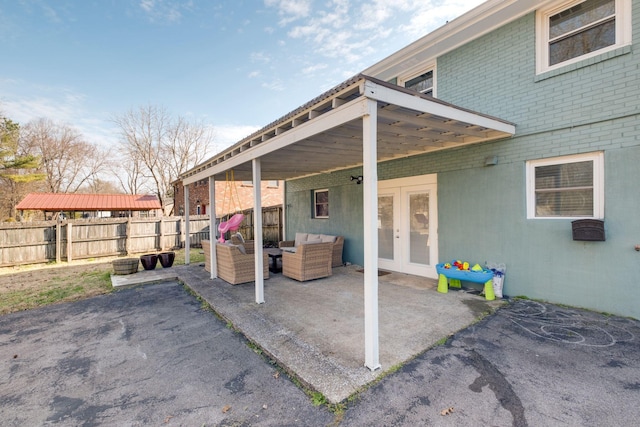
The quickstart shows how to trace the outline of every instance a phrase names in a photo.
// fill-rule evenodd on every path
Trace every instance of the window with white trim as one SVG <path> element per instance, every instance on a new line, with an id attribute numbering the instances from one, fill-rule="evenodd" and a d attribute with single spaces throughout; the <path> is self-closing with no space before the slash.
<path id="1" fill-rule="evenodd" d="M 423 69 L 417 74 L 411 74 L 406 77 L 398 77 L 398 85 L 430 96 L 434 96 L 435 74 L 434 68 L 427 69 Z"/>
<path id="2" fill-rule="evenodd" d="M 527 165 L 527 218 L 604 218 L 604 193 L 603 152 L 584 154 L 528 161 Z"/>
<path id="3" fill-rule="evenodd" d="M 542 72 L 553 69 L 585 59 L 628 44 L 631 40 L 631 0 L 574 0 L 537 11 L 537 72 Z"/>
<path id="4" fill-rule="evenodd" d="M 328 189 L 323 189 L 321 190 L 314 190 L 314 218 L 329 218 L 329 193 Z"/>

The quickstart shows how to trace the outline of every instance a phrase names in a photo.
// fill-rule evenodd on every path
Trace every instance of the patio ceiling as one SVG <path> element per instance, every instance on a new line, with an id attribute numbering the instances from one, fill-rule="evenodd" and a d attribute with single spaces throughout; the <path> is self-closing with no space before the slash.
<path id="1" fill-rule="evenodd" d="M 185 185 L 212 176 L 217 180 L 225 180 L 227 171 L 233 169 L 235 180 L 252 181 L 252 159 L 261 158 L 261 180 L 285 180 L 363 166 L 363 118 L 367 113 L 367 103 L 373 100 L 377 102 L 377 162 L 385 161 L 512 136 L 515 132 L 515 124 L 458 107 L 419 93 L 363 75 L 357 75 L 197 166 L 181 176 Z"/>

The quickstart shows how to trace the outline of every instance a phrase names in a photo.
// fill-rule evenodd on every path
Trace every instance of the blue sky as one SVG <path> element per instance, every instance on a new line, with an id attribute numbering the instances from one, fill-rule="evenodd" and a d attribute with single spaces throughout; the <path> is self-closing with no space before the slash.
<path id="1" fill-rule="evenodd" d="M 228 1 L 128 0 L 0 0 L 0 47 L 3 57 L 0 67 L 0 112 L 21 124 L 40 117 L 65 122 L 79 129 L 89 141 L 107 146 L 117 141 L 117 132 L 110 118 L 143 105 L 164 106 L 170 113 L 200 120 L 214 127 L 216 136 L 216 149 L 220 150 L 284 115 L 323 92 L 483 2 L 479 0 L 232 0 Z"/>

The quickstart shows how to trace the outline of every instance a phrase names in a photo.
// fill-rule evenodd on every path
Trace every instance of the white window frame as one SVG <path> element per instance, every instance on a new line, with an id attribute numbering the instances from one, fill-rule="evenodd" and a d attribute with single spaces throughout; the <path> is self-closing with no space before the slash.
<path id="1" fill-rule="evenodd" d="M 432 91 L 431 96 L 435 98 L 436 96 L 437 77 L 436 68 L 435 64 L 431 64 L 427 66 L 422 66 L 418 69 L 414 68 L 406 74 L 398 77 L 398 81 L 397 82 L 398 86 L 405 87 L 405 83 L 421 75 L 431 71 L 433 76 L 433 80 Z"/>
<path id="2" fill-rule="evenodd" d="M 327 194 L 327 211 L 329 211 L 329 190 L 325 188 L 326 189 L 322 189 L 314 190 L 313 195 L 313 217 L 319 219 L 325 219 L 329 218 L 329 215 L 323 216 L 318 216 L 317 213 L 317 205 L 318 207 L 317 198 L 317 193 L 326 192 Z"/>
<path id="3" fill-rule="evenodd" d="M 604 156 L 603 152 L 588 153 L 527 161 L 526 166 L 527 219 L 578 219 L 583 218 L 604 219 Z M 593 215 L 577 217 L 575 216 L 566 217 L 558 216 L 536 216 L 535 171 L 536 167 L 580 162 L 593 161 Z"/>
<path id="4" fill-rule="evenodd" d="M 552 70 L 564 67 L 624 46 L 631 44 L 632 38 L 632 23 L 631 0 L 615 0 L 616 41 L 613 45 L 576 57 L 551 66 L 549 64 L 549 18 L 554 15 L 579 4 L 586 0 L 574 0 L 555 3 L 549 7 L 538 10 L 536 14 L 536 73 L 539 74 Z"/>

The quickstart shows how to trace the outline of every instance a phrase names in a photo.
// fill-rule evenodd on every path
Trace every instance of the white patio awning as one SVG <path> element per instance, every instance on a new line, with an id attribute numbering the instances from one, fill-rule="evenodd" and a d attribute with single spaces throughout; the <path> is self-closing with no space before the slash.
<path id="1" fill-rule="evenodd" d="M 375 100 L 377 104 L 377 162 L 385 161 L 512 136 L 515 132 L 515 125 L 506 121 L 462 108 L 416 92 L 363 75 L 357 75 L 295 110 L 185 173 L 182 177 L 185 185 L 212 176 L 217 180 L 226 180 L 225 172 L 233 168 L 236 180 L 247 181 L 252 179 L 251 160 L 261 158 L 262 180 L 284 180 L 362 166 L 363 131 L 361 118 L 367 113 L 367 100 Z"/>
<path id="2" fill-rule="evenodd" d="M 215 200 L 213 183 L 217 180 L 226 180 L 228 171 L 233 170 L 235 180 L 254 181 L 254 212 L 261 212 L 260 180 L 285 180 L 357 167 L 363 168 L 363 201 L 365 340 L 365 366 L 372 370 L 379 369 L 378 332 L 378 296 L 377 163 L 399 158 L 513 136 L 515 124 L 465 109 L 364 75 L 358 75 L 327 92 L 182 175 L 185 188 L 185 211 L 188 212 L 188 184 L 209 178 L 210 200 Z M 264 289 L 262 247 L 258 244 L 255 251 L 256 303 L 264 303 Z M 262 241 L 262 228 L 261 215 L 254 215 L 254 239 Z M 215 277 L 215 254 L 211 245 L 212 278 Z M 187 213 L 185 222 L 188 236 L 189 218 Z M 214 229 L 215 223 L 212 217 L 210 228 Z M 189 249 L 188 237 L 184 245 Z"/>

